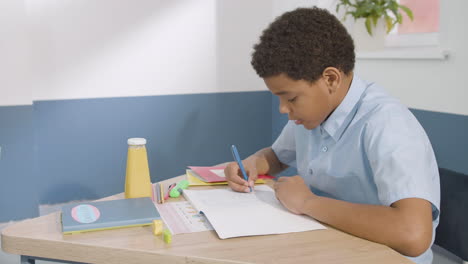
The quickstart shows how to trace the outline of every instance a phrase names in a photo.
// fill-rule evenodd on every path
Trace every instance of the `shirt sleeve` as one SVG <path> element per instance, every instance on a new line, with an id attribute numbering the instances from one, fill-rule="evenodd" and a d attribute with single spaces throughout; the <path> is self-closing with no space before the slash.
<path id="1" fill-rule="evenodd" d="M 399 200 L 407 198 L 420 198 L 431 202 L 433 211 L 433 221 L 439 216 L 440 192 L 440 188 L 438 168 L 433 150 L 429 140 L 423 128 L 409 110 L 402 106 L 383 109 L 370 120 L 367 125 L 364 139 L 365 149 L 374 178 L 378 193 L 378 197 L 381 203 L 388 206 Z"/>
<path id="2" fill-rule="evenodd" d="M 297 168 L 296 161 L 296 150 L 295 137 L 294 124 L 292 124 L 292 121 L 288 121 L 288 122 L 283 129 L 281 133 L 273 144 L 272 149 L 280 161 L 280 162 L 289 166 Z"/>

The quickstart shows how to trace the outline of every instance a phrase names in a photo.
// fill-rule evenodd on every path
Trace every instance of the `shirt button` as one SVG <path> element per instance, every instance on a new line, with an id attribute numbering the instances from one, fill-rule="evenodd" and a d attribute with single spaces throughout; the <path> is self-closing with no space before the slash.
<path id="1" fill-rule="evenodd" d="M 327 152 L 328 150 L 328 149 L 325 145 L 322 149 L 322 152 Z"/>

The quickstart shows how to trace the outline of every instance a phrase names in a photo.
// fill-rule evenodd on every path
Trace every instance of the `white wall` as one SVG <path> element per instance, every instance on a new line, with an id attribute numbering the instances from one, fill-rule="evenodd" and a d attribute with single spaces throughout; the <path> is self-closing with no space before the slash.
<path id="1" fill-rule="evenodd" d="M 217 51 L 218 89 L 221 91 L 242 91 L 267 90 L 264 82 L 256 74 L 250 63 L 254 44 L 258 42 L 259 37 L 263 29 L 271 22 L 272 4 L 272 0 L 237 0 L 233 1 L 229 0 L 217 0 Z"/>
<path id="2" fill-rule="evenodd" d="M 29 61 L 30 49 L 30 42 L 28 38 L 26 15 L 25 5 L 22 1 L 10 0 L 2 0 L 0 3 L 0 106 L 5 105 L 30 105 L 32 102 L 30 84 L 29 86 L 30 74 L 29 69 L 30 65 Z"/>
<path id="3" fill-rule="evenodd" d="M 375 81 L 384 86 L 390 93 L 399 98 L 410 107 L 425 110 L 458 114 L 468 115 L 468 105 L 466 101 L 468 97 L 468 76 L 466 68 L 468 57 L 468 33 L 467 29 L 468 19 L 465 13 L 468 8 L 468 0 L 456 0 L 446 1 L 440 0 L 440 31 L 442 47 L 448 49 L 450 53 L 448 60 L 357 60 L 356 71 L 366 79 Z"/>
<path id="4" fill-rule="evenodd" d="M 99 1 L 87 0 L 32 0 L 28 1 L 2 0 L 0 4 L 0 58 L 0 105 L 14 105 L 31 104 L 33 100 L 44 100 L 132 96 L 212 92 L 216 91 L 216 0 L 173 1 L 155 0 L 142 0 L 137 2 L 129 0 L 103 0 Z"/>
<path id="5" fill-rule="evenodd" d="M 236 1 L 196 0 L 185 1 L 143 0 L 136 2 L 129 0 L 24 0 L 1 0 L 0 8 L 0 105 L 16 105 L 29 104 L 36 100 L 132 96 L 194 93 L 264 90 L 265 86 L 250 66 L 250 55 L 261 31 L 275 17 L 283 12 L 297 7 L 330 2 L 325 0 L 282 0 Z M 468 9 L 468 2 L 463 0 L 441 1 L 441 28 L 442 46 L 450 50 L 450 57 L 446 60 L 357 60 L 356 70 L 362 77 L 379 83 L 410 107 L 426 110 L 468 115 L 468 105 L 464 101 L 468 96 L 464 67 L 468 57 L 468 35 L 464 27 L 468 22 L 462 11 Z"/>
<path id="6" fill-rule="evenodd" d="M 216 77 L 215 58 L 215 0 L 193 1 L 177 0 L 173 1 L 155 0 L 136 1 L 122 0 L 103 0 L 99 1 L 89 0 L 30 0 L 27 4 L 34 46 L 33 53 L 34 82 L 33 91 L 33 100 L 134 96 L 189 93 L 198 92 L 212 92 L 215 88 Z"/>
<path id="7" fill-rule="evenodd" d="M 260 33 L 271 20 L 272 2 L 268 0 L 253 1 L 179 0 L 170 1 L 158 0 L 142 0 L 137 2 L 129 0 L 28 0 L 24 1 L 3 0 L 0 10 L 0 28 L 7 33 L 0 49 L 0 57 L 8 59 L 0 61 L 0 69 L 4 74 L 0 80 L 0 105 L 31 104 L 33 100 L 47 100 L 180 94 L 262 90 L 267 89 L 249 64 L 253 45 L 258 39 Z"/>

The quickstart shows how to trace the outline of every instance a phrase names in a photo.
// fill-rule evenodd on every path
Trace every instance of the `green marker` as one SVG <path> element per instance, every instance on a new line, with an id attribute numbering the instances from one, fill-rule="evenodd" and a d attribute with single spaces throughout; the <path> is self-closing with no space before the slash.
<path id="1" fill-rule="evenodd" d="M 171 189 L 170 193 L 170 197 L 174 198 L 179 197 L 182 192 L 183 189 L 187 189 L 189 185 L 189 184 L 188 180 L 183 180 L 178 183 L 177 184 L 174 188 Z"/>

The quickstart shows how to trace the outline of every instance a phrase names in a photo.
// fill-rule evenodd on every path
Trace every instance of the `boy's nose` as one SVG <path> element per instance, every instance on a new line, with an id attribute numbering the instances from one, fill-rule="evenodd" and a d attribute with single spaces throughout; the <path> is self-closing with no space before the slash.
<path id="1" fill-rule="evenodd" d="M 282 114 L 288 114 L 290 112 L 289 108 L 285 105 L 286 104 L 280 103 L 279 108 L 279 112 Z"/>

